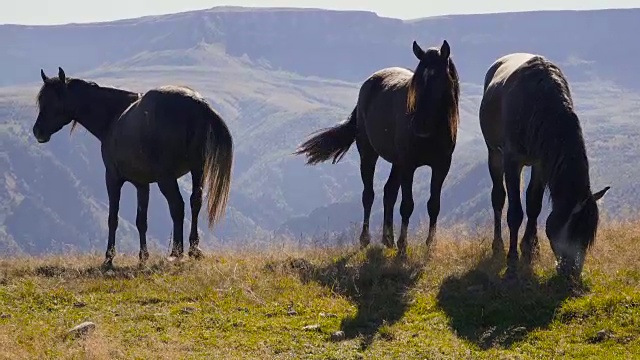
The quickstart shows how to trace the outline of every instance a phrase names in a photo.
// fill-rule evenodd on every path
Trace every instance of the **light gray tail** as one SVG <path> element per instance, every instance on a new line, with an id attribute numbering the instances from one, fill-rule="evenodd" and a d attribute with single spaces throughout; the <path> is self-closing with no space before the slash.
<path id="1" fill-rule="evenodd" d="M 233 157 L 233 140 L 229 130 L 225 122 L 214 112 L 214 117 L 211 121 L 211 125 L 208 132 L 205 148 L 205 161 L 203 179 L 203 184 L 206 188 L 208 193 L 207 205 L 209 226 L 212 227 L 224 214 L 229 195 Z"/>

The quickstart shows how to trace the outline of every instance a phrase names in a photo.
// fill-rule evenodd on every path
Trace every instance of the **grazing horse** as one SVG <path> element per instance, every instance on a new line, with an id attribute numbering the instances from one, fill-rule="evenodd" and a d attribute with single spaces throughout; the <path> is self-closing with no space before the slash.
<path id="1" fill-rule="evenodd" d="M 370 243 L 369 222 L 374 196 L 373 182 L 376 163 L 380 156 L 393 165 L 384 188 L 384 214 L 382 243 L 390 248 L 394 246 L 393 211 L 400 187 L 403 191 L 400 212 L 402 219 L 401 230 L 397 245 L 401 252 L 406 251 L 406 242 L 409 219 L 414 209 L 412 190 L 414 174 L 417 168 L 427 164 L 432 170 L 429 199 L 427 204 L 430 221 L 427 245 L 435 239 L 437 218 L 440 211 L 440 199 L 442 186 L 449 171 L 453 152 L 456 144 L 459 116 L 459 80 L 456 68 L 450 56 L 450 47 L 445 39 L 440 48 L 435 47 L 424 50 L 414 41 L 413 52 L 419 62 L 414 72 L 398 67 L 384 68 L 372 74 L 360 88 L 357 104 L 346 121 L 327 129 L 323 129 L 301 145 L 294 154 L 307 154 L 307 163 L 312 165 L 333 158 L 333 163 L 340 161 L 355 140 L 360 157 L 360 171 L 363 184 L 362 200 L 364 217 L 360 239 L 361 246 L 365 247 Z"/>
<path id="2" fill-rule="evenodd" d="M 146 241 L 149 183 L 157 182 L 160 190 L 167 200 L 173 224 L 172 250 L 170 261 L 183 256 L 183 238 L 184 202 L 176 179 L 191 171 L 193 186 L 190 200 L 192 219 L 189 239 L 190 243 L 189 256 L 197 259 L 203 255 L 199 247 L 198 216 L 202 205 L 203 185 L 207 187 L 208 195 L 207 205 L 209 226 L 213 226 L 224 213 L 228 197 L 233 157 L 233 143 L 231 135 L 224 121 L 196 91 L 183 87 L 166 86 L 150 90 L 143 95 L 115 88 L 100 86 L 92 82 L 66 77 L 64 71 L 59 67 L 58 78 L 48 78 L 41 69 L 43 84 L 37 97 L 39 113 L 33 129 L 33 134 L 39 143 L 47 143 L 52 135 L 73 121 L 71 130 L 79 123 L 100 140 L 102 157 L 106 170 L 105 178 L 109 202 L 108 231 L 108 242 L 104 265 L 111 268 L 115 252 L 115 235 L 118 222 L 119 203 L 123 184 L 126 180 L 136 186 L 138 203 L 136 221 L 140 242 L 139 262 L 144 263 L 149 257 Z"/>
<path id="3" fill-rule="evenodd" d="M 526 194 L 527 223 L 520 247 L 525 264 L 529 266 L 539 247 L 537 233 L 537 219 L 541 211 L 544 191 L 548 187 L 552 203 L 552 210 L 546 222 L 546 232 L 557 261 L 557 273 L 574 280 L 580 277 L 587 249 L 595 242 L 599 216 L 596 202 L 608 191 L 609 187 L 595 193 L 591 191 L 588 161 L 580 121 L 575 112 L 572 98 L 567 80 L 559 68 L 543 56 L 524 53 L 515 53 L 504 56 L 493 63 L 486 73 L 483 96 L 479 112 L 480 125 L 488 151 L 488 164 L 493 185 L 491 197 L 494 214 L 494 231 L 493 248 L 495 255 L 504 251 L 501 230 L 501 219 L 506 195 L 509 199 L 507 221 L 510 233 L 508 256 L 508 267 L 512 275 L 518 260 L 518 232 L 523 220 L 523 212 L 520 196 L 522 166 L 531 166 L 531 175 Z M 506 186 L 506 194 L 503 183 L 503 175 Z"/>

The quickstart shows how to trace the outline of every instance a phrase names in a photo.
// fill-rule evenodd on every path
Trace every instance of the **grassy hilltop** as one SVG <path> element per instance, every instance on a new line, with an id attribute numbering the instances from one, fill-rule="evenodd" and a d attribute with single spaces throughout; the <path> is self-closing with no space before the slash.
<path id="1" fill-rule="evenodd" d="M 104 273 L 97 268 L 102 256 L 74 256 L 55 258 L 28 258 L 0 260 L 0 359 L 55 358 L 128 359 L 138 358 L 295 359 L 444 358 L 467 359 L 592 358 L 629 359 L 640 354 L 640 282 L 639 223 L 609 224 L 602 229 L 584 268 L 584 286 L 579 293 L 566 293 L 561 280 L 555 278 L 551 252 L 545 239 L 532 276 L 522 275 L 519 284 L 503 282 L 504 262 L 490 259 L 490 236 L 482 233 L 462 236 L 456 230 L 442 235 L 429 255 L 421 245 L 423 234 L 412 237 L 408 260 L 395 259 L 395 252 L 375 246 L 360 252 L 352 246 L 327 250 L 299 251 L 274 247 L 269 252 L 213 253 L 201 262 L 165 263 L 157 254 L 146 269 L 138 269 L 134 257 L 117 257 L 118 270 Z M 77 338 L 67 335 L 67 330 L 85 320 L 96 323 L 95 331 Z"/>

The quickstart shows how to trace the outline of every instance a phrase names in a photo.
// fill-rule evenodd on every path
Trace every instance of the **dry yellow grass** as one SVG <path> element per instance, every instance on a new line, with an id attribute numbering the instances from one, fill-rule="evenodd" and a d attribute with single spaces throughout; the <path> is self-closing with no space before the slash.
<path id="1" fill-rule="evenodd" d="M 424 234 L 413 236 L 407 259 L 397 259 L 394 252 L 375 246 L 361 252 L 354 248 L 306 251 L 281 248 L 261 251 L 213 253 L 201 262 L 165 263 L 157 254 L 146 269 L 138 269 L 135 257 L 117 257 L 117 270 L 103 274 L 97 267 L 102 259 L 96 256 L 3 259 L 0 264 L 0 359 L 62 358 L 117 359 L 145 358 L 295 359 L 420 358 L 474 359 L 479 358 L 631 358 L 640 352 L 640 223 L 607 223 L 601 228 L 596 244 L 587 259 L 584 272 L 584 294 L 576 297 L 565 291 L 564 284 L 554 276 L 552 253 L 545 239 L 541 239 L 541 258 L 536 261 L 534 274 L 522 276 L 516 284 L 503 281 L 504 261 L 490 259 L 490 234 L 473 234 L 464 239 L 458 230 L 444 231 L 430 253 L 418 243 Z M 84 321 L 95 321 L 97 330 L 85 338 L 66 338 L 66 330 Z M 331 341 L 331 333 L 344 331 L 342 341 Z M 317 330 L 302 330 L 306 325 L 320 325 Z"/>

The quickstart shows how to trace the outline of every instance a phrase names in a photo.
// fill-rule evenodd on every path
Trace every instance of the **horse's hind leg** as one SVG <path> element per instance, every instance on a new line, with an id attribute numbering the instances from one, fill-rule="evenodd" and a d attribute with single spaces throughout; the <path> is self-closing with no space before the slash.
<path id="1" fill-rule="evenodd" d="M 401 176 L 399 167 L 393 164 L 387 181 L 384 187 L 384 194 L 383 201 L 384 205 L 383 226 L 383 232 L 382 243 L 389 248 L 394 248 L 393 210 L 399 192 Z"/>
<path id="2" fill-rule="evenodd" d="M 542 176 L 542 170 L 539 165 L 537 165 L 532 167 L 530 180 L 526 194 L 526 202 L 527 222 L 523 238 L 520 247 L 523 259 L 526 265 L 530 265 L 533 258 L 537 256 L 539 252 L 539 244 L 537 234 L 537 220 L 542 208 L 542 203 L 545 185 Z"/>
<path id="3" fill-rule="evenodd" d="M 203 190 L 202 192 L 203 166 L 199 166 L 191 171 L 192 179 L 192 193 L 190 197 L 191 217 L 191 226 L 189 238 L 190 247 L 189 248 L 189 256 L 198 259 L 202 258 L 203 254 L 199 246 L 198 222 L 200 210 L 202 206 Z"/>
<path id="4" fill-rule="evenodd" d="M 508 261 L 508 268 L 512 271 L 516 269 L 518 258 L 518 233 L 523 220 L 523 213 L 520 196 L 520 190 L 522 166 L 518 161 L 507 156 L 505 159 L 505 180 L 509 202 L 507 216 L 507 222 L 509 227 L 510 235 L 509 249 L 507 257 Z"/>
<path id="5" fill-rule="evenodd" d="M 366 136 L 363 140 L 363 136 L 358 136 L 356 143 L 360 158 L 360 171 L 363 184 L 362 201 L 364 215 L 363 220 L 362 231 L 360 237 L 360 241 L 361 247 L 365 247 L 369 245 L 371 239 L 369 229 L 370 215 L 375 196 L 374 187 L 374 176 L 376 164 L 378 158 L 377 154 L 366 138 Z"/>
<path id="6" fill-rule="evenodd" d="M 115 237 L 118 224 L 119 203 L 121 196 L 121 189 L 124 183 L 122 179 L 107 170 L 105 177 L 109 203 L 108 226 L 108 241 L 107 248 L 103 265 L 104 267 L 109 268 L 113 267 L 113 260 L 115 256 Z"/>
<path id="7" fill-rule="evenodd" d="M 178 186 L 177 179 L 167 179 L 159 182 L 158 183 L 160 190 L 167 200 L 173 224 L 173 234 L 172 249 L 170 257 L 170 260 L 182 257 L 183 253 L 183 232 L 184 210 L 184 202 Z"/>
<path id="8" fill-rule="evenodd" d="M 491 201 L 494 214 L 494 236 L 492 246 L 494 255 L 504 254 L 504 246 L 502 236 L 502 228 L 501 224 L 502 218 L 502 213 L 504 206 L 506 194 L 504 186 L 504 173 L 503 156 L 501 150 L 488 148 L 488 160 L 489 170 L 492 182 Z"/>
<path id="9" fill-rule="evenodd" d="M 136 226 L 139 234 L 140 246 L 139 258 L 140 264 L 144 264 L 149 259 L 149 253 L 147 247 L 146 233 L 148 226 L 147 219 L 149 199 L 149 192 L 150 188 L 149 184 L 136 184 L 137 196 L 137 201 Z"/>

